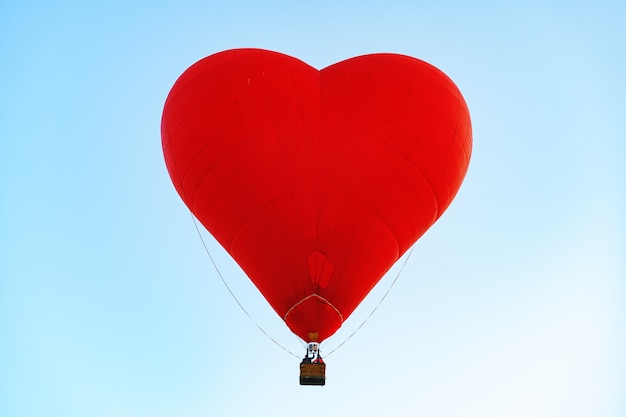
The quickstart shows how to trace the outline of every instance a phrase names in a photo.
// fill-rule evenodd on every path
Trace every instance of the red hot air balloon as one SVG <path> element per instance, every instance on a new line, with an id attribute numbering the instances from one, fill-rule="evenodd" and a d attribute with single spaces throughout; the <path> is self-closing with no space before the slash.
<path id="1" fill-rule="evenodd" d="M 440 70 L 418 59 L 398 54 L 373 54 L 352 58 L 319 70 L 295 58 L 275 52 L 257 49 L 236 49 L 213 54 L 188 68 L 175 83 L 165 103 L 162 120 L 162 142 L 166 164 L 175 188 L 194 215 L 237 262 L 289 328 L 306 342 L 321 342 L 335 332 L 394 263 L 440 217 L 455 196 L 467 171 L 472 145 L 471 122 L 466 104 L 456 85 Z"/>

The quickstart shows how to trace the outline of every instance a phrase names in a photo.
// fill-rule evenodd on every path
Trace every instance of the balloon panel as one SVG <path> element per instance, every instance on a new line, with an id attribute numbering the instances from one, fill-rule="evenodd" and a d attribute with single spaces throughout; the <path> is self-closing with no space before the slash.
<path id="1" fill-rule="evenodd" d="M 166 102 L 163 115 L 162 136 L 166 164 L 177 191 L 195 216 L 233 257 L 292 331 L 304 340 L 314 337 L 320 342 L 333 334 L 398 258 L 440 217 L 455 196 L 466 172 L 471 152 L 471 126 L 467 107 L 458 89 L 447 76 L 432 66 L 414 58 L 392 54 L 376 54 L 348 59 L 319 71 L 303 62 L 279 53 L 255 49 L 239 49 L 218 53 L 197 62 L 177 80 Z"/>

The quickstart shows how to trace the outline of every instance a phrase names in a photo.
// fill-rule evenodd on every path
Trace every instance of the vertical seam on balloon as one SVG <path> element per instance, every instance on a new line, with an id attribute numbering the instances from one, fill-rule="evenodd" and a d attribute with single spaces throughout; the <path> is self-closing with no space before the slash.
<path id="1" fill-rule="evenodd" d="M 338 186 L 342 193 L 341 203 L 335 206 L 336 216 L 331 229 L 328 234 L 332 240 L 336 236 L 337 230 L 340 224 L 341 215 L 345 210 L 346 202 L 346 198 L 349 197 L 360 203 L 360 201 L 350 194 L 346 188 L 336 180 L 327 172 L 323 168 L 322 163 L 318 171 Z M 322 134 L 324 133 L 322 129 L 322 117 L 323 113 L 322 102 L 322 95 L 329 96 L 329 91 L 338 95 L 336 91 L 329 87 L 329 84 L 322 84 L 322 73 L 330 67 L 319 70 L 320 78 L 319 88 L 320 94 L 320 109 L 319 113 L 320 121 L 320 138 L 318 145 L 321 149 L 322 143 Z M 325 295 L 334 297 L 345 279 L 345 275 L 342 270 L 343 264 L 337 272 L 335 281 L 332 288 L 325 291 Z M 326 135 L 326 141 L 333 142 L 336 140 L 336 135 L 329 131 Z M 346 254 L 349 250 L 349 246 L 343 248 Z M 354 228 L 354 222 L 352 222 Z"/>
<path id="2" fill-rule="evenodd" d="M 463 132 L 465 141 L 463 148 L 463 152 L 465 156 L 466 163 L 468 167 L 470 159 L 471 161 L 472 148 L 471 144 L 472 140 L 472 133 L 471 118 L 469 114 L 469 109 L 459 89 L 459 100 L 460 104 L 464 105 L 467 110 L 467 122 L 465 132 Z M 462 183 L 465 174 L 460 178 L 458 186 Z M 469 147 L 467 145 L 469 141 Z M 467 173 L 467 166 L 466 170 Z"/>
<path id="3" fill-rule="evenodd" d="M 317 70 L 317 85 L 315 90 L 317 95 L 316 118 L 314 121 L 317 128 L 316 134 L 313 138 L 315 141 L 314 165 L 311 171 L 314 176 L 311 182 L 313 199 L 314 220 L 314 246 L 318 251 L 321 247 L 320 234 L 321 217 L 323 200 L 320 196 L 322 186 L 321 176 L 323 173 L 321 159 L 321 146 L 322 124 L 322 70 Z M 327 290 L 323 291 L 326 295 Z"/>
<path id="4" fill-rule="evenodd" d="M 472 154 L 468 155 L 465 144 L 461 144 L 460 149 L 464 157 L 467 164 L 463 174 L 457 179 L 457 183 L 451 184 L 447 181 L 444 181 L 448 189 L 449 197 L 447 203 L 438 214 L 437 218 L 439 218 L 451 203 L 454 197 L 458 192 L 461 184 L 467 172 L 467 165 Z M 467 131 L 459 133 L 459 122 L 462 112 L 462 106 L 465 104 L 460 90 L 456 88 L 457 97 L 456 114 L 454 125 L 454 130 L 451 136 L 451 142 L 458 141 L 464 141 L 468 133 Z M 446 162 L 440 178 L 445 179 L 445 172 L 448 165 L 449 159 L 448 157 L 453 147 L 449 147 L 446 157 Z M 463 135 L 465 136 L 457 138 L 457 134 Z M 469 133 L 471 136 L 471 126 L 469 126 Z"/>
<path id="5" fill-rule="evenodd" d="M 177 177 L 179 178 L 180 189 L 177 187 L 175 182 L 175 187 L 177 191 L 181 197 L 186 206 L 187 204 L 187 200 L 185 194 L 185 189 L 183 185 L 183 181 L 184 175 L 179 167 L 178 158 L 175 152 L 175 148 L 172 139 L 175 134 L 186 118 L 172 131 L 170 122 L 166 119 L 168 119 L 167 115 L 164 110 L 162 119 L 165 122 L 167 138 L 167 147 L 169 151 L 169 157 L 166 161 L 166 165 L 168 165 L 168 159 L 172 163 Z M 165 109 L 169 100 L 169 96 L 164 106 Z M 165 152 L 165 147 L 162 146 L 164 150 Z M 164 143 L 162 140 L 162 144 Z"/>
<path id="6" fill-rule="evenodd" d="M 445 185 L 447 189 L 447 193 L 449 197 L 447 202 L 448 204 L 440 208 L 438 203 L 436 219 L 438 219 L 443 213 L 452 200 L 451 196 L 454 194 L 454 189 L 457 184 L 450 184 L 446 179 L 446 171 L 448 167 L 450 161 L 449 157 L 453 147 L 448 145 L 445 160 L 439 178 L 441 183 Z M 454 129 L 450 137 L 450 143 L 453 144 L 456 139 L 456 134 L 458 130 L 458 125 L 460 114 L 460 91 L 456 88 L 456 96 L 455 116 L 453 125 Z"/>
<path id="7" fill-rule="evenodd" d="M 278 147 L 279 140 L 279 136 L 277 128 L 279 122 L 276 118 L 275 111 L 274 96 L 269 101 L 264 91 L 262 97 L 268 104 L 268 118 L 271 122 L 270 124 L 273 128 L 271 132 L 269 132 L 270 144 L 273 139 L 280 151 L 280 147 Z M 271 212 L 275 222 L 270 227 L 280 231 L 280 234 L 284 234 L 285 225 L 283 220 L 280 215 L 280 211 L 276 203 L 279 198 L 272 198 L 264 208 L 264 210 Z M 244 225 L 248 223 L 262 211 L 260 210 L 256 210 L 246 218 L 233 233 L 230 245 L 234 247 L 235 238 L 243 227 Z M 289 266 L 290 271 L 293 271 L 293 267 L 290 261 L 289 256 L 285 256 L 285 264 Z M 271 188 L 267 186 L 268 180 L 265 174 L 262 179 L 264 185 L 267 189 Z M 277 170 L 282 168 L 284 171 L 284 166 L 279 168 L 274 165 L 272 169 Z M 260 161 L 258 154 L 255 152 L 255 158 Z M 266 83 L 266 88 L 268 87 Z M 284 291 L 281 287 L 280 289 Z"/>
<path id="8" fill-rule="evenodd" d="M 173 146 L 171 142 L 171 134 L 169 130 L 169 124 L 167 121 L 167 116 L 164 111 L 162 119 L 162 130 L 165 126 L 165 132 L 166 138 L 163 138 L 163 131 L 162 134 L 162 146 L 164 153 L 166 166 L 169 167 L 168 159 L 173 166 L 173 170 L 178 178 L 181 178 L 180 173 L 176 159 L 174 155 L 174 150 Z M 179 191 L 177 187 L 175 182 L 174 186 L 181 196 L 183 195 L 182 182 L 181 184 L 181 188 Z M 165 108 L 167 105 L 167 100 L 166 102 Z M 167 155 L 167 154 L 169 154 L 169 159 Z"/>
<path id="9" fill-rule="evenodd" d="M 301 97 L 297 93 L 297 89 L 291 74 L 288 74 L 287 78 L 288 78 L 290 90 L 289 91 L 296 105 L 298 120 L 299 125 L 297 131 L 300 131 L 300 136 L 296 138 L 290 139 L 295 141 L 297 140 L 302 141 L 305 139 L 301 136 L 304 134 L 303 123 L 303 116 L 301 107 L 302 103 Z M 295 202 L 296 200 L 295 193 L 296 187 L 289 187 L 289 182 L 286 194 L 289 196 L 292 210 L 297 210 Z M 298 224 L 298 232 L 301 247 L 305 247 L 305 238 L 303 230 L 304 225 Z M 300 283 L 299 288 L 301 294 L 306 293 L 307 289 L 301 286 L 306 285 L 301 281 L 295 281 Z M 286 156 L 282 149 L 281 150 L 286 157 L 281 159 L 283 162 L 283 168 L 286 172 L 287 170 L 285 165 L 289 159 L 287 154 Z M 291 267 L 292 271 L 297 271 L 297 267 L 291 261 Z"/>

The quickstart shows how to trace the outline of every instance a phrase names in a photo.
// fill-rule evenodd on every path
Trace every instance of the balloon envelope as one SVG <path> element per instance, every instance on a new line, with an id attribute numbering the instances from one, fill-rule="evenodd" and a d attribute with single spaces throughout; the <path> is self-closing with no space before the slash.
<path id="1" fill-rule="evenodd" d="M 472 143 L 470 116 L 465 102 L 456 85 L 438 69 L 418 59 L 398 54 L 374 54 L 352 58 L 319 70 L 286 54 L 256 49 L 237 49 L 217 53 L 199 61 L 182 74 L 173 87 L 165 103 L 162 120 L 162 142 L 166 164 L 174 186 L 193 214 L 232 256 L 291 330 L 303 340 L 320 342 L 332 335 L 400 256 L 440 217 L 457 193 L 468 167 Z"/>

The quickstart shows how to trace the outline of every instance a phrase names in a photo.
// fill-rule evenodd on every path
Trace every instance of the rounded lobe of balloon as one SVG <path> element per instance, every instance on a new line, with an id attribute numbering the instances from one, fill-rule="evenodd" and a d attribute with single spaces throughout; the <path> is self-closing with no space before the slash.
<path id="1" fill-rule="evenodd" d="M 397 54 L 374 54 L 348 59 L 319 71 L 299 60 L 276 52 L 254 49 L 237 49 L 214 54 L 193 65 L 177 80 L 166 101 L 162 122 L 162 140 L 166 164 L 174 185 L 189 209 L 238 263 L 291 330 L 305 341 L 315 335 L 320 343 L 336 331 L 391 266 L 444 212 L 458 191 L 469 164 L 472 141 L 469 111 L 458 89 L 445 74 L 423 61 Z"/>

